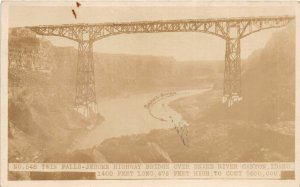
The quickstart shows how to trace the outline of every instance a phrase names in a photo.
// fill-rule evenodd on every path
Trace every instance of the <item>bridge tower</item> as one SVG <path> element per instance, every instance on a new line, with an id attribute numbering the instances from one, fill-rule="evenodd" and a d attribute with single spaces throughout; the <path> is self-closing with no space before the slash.
<path id="1" fill-rule="evenodd" d="M 232 24 L 229 23 L 226 28 L 228 33 L 226 38 L 225 39 L 226 43 L 225 50 L 225 62 L 224 75 L 223 96 L 223 103 L 226 103 L 228 107 L 231 107 L 234 103 L 242 100 L 241 85 L 241 59 L 240 54 L 241 50 L 240 41 L 241 39 L 239 35 L 240 31 L 240 26 L 234 23 Z"/>
<path id="2" fill-rule="evenodd" d="M 89 117 L 93 114 L 97 113 L 98 111 L 96 98 L 95 79 L 94 71 L 93 54 L 93 42 L 91 41 L 79 41 L 78 44 L 78 59 L 77 66 L 76 85 L 75 106 L 76 110 L 84 115 L 84 116 Z"/>

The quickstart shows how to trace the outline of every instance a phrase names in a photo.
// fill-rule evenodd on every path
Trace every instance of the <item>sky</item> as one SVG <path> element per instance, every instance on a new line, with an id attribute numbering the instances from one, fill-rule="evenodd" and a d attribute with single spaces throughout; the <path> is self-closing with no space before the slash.
<path id="1" fill-rule="evenodd" d="M 146 21 L 157 20 L 194 19 L 219 18 L 234 17 L 259 16 L 294 15 L 294 10 L 290 7 L 252 7 L 227 7 L 175 6 L 139 6 L 135 7 L 121 6 L 87 6 L 83 3 L 81 7 L 77 8 L 72 4 L 68 6 L 11 6 L 9 9 L 9 27 L 33 26 L 38 25 L 70 24 L 75 23 L 93 23 L 116 22 Z M 225 41 L 215 36 L 203 33 L 145 33 L 141 34 L 128 34 L 112 36 L 98 41 L 94 44 L 94 51 L 103 53 L 126 54 L 152 55 L 159 56 L 172 56 L 178 61 L 201 60 L 224 60 L 225 52 Z M 254 51 L 264 47 L 275 31 L 280 29 L 268 29 L 251 35 L 241 40 L 241 57 L 246 58 Z M 73 46 L 77 48 L 77 43 L 67 39 L 58 37 L 44 37 L 51 41 L 54 45 L 61 46 Z M 71 12 L 74 7 L 78 16 L 76 20 Z"/>

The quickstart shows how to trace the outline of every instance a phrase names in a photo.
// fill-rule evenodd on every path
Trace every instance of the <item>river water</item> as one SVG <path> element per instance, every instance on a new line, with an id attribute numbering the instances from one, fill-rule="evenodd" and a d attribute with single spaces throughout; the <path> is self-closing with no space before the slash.
<path id="1" fill-rule="evenodd" d="M 173 120 L 182 120 L 181 115 L 169 107 L 169 103 L 178 99 L 202 93 L 209 89 L 196 89 L 190 90 L 176 91 L 176 94 L 159 100 L 148 109 L 144 106 L 154 97 L 167 92 L 161 92 L 142 94 L 137 94 L 126 97 L 102 100 L 98 104 L 100 114 L 106 119 L 101 124 L 82 136 L 74 142 L 74 147 L 71 149 L 84 149 L 99 145 L 104 140 L 109 138 L 136 134 L 147 133 L 154 129 L 161 129 L 174 128 L 173 124 L 169 122 L 169 118 L 171 115 Z M 163 121 L 156 118 L 164 119 Z"/>

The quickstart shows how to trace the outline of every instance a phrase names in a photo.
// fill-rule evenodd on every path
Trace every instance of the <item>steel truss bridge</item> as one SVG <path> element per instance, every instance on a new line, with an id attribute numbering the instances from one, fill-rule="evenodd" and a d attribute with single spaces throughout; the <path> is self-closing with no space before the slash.
<path id="1" fill-rule="evenodd" d="M 242 100 L 241 89 L 241 59 L 240 55 L 241 51 L 241 39 L 246 37 L 253 33 L 266 29 L 284 27 L 295 17 L 291 16 L 275 16 L 273 17 L 251 17 L 231 18 L 209 19 L 189 19 L 185 20 L 155 21 L 128 22 L 120 23 L 79 24 L 53 25 L 35 26 L 27 27 L 39 35 L 50 36 L 57 36 L 66 38 L 78 42 L 78 54 L 75 103 L 75 108 L 87 117 L 97 112 L 97 107 L 93 58 L 93 43 L 104 38 L 116 35 L 124 34 L 147 33 L 178 32 L 195 32 L 211 34 L 226 40 L 224 79 L 223 102 L 230 106 L 235 102 Z"/>

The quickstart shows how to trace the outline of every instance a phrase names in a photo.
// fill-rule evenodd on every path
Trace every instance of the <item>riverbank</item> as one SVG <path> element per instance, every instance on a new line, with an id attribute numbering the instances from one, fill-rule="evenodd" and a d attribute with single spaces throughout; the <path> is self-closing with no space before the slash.
<path id="1" fill-rule="evenodd" d="M 94 151 L 100 152 L 102 156 L 106 158 L 106 162 L 117 163 L 154 162 L 152 163 L 177 162 L 202 162 L 206 163 L 213 162 L 259 162 L 282 161 L 294 161 L 293 149 L 286 149 L 294 145 L 294 136 L 276 132 L 252 122 L 237 120 L 217 120 L 213 121 L 203 118 L 206 114 L 208 108 L 220 102 L 220 95 L 221 91 L 212 90 L 202 94 L 188 97 L 177 100 L 171 103 L 171 107 L 181 114 L 189 124 L 188 131 L 189 143 L 188 147 L 183 144 L 175 129 L 157 129 L 145 134 L 118 137 L 105 140 L 98 146 L 93 148 Z M 280 141 L 275 140 L 280 139 Z"/>

